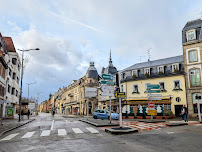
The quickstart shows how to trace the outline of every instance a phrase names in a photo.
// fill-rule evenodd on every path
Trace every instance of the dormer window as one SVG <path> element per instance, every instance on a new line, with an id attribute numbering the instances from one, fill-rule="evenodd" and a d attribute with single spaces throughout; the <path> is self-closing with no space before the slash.
<path id="1" fill-rule="evenodd" d="M 159 66 L 157 69 L 159 74 L 163 74 L 164 72 L 164 67 L 163 66 Z"/>
<path id="2" fill-rule="evenodd" d="M 133 70 L 132 73 L 132 77 L 138 77 L 138 75 L 137 70 Z"/>
<path id="3" fill-rule="evenodd" d="M 125 77 L 125 73 L 121 73 L 121 78 L 124 79 Z"/>
<path id="4" fill-rule="evenodd" d="M 175 63 L 177 64 L 173 64 L 172 67 L 172 72 L 178 73 L 179 71 L 179 63 Z"/>
<path id="5" fill-rule="evenodd" d="M 146 74 L 150 75 L 150 68 L 146 68 L 145 70 L 144 68 L 144 74 Z"/>
<path id="6" fill-rule="evenodd" d="M 195 40 L 196 38 L 196 33 L 195 35 L 196 30 L 194 29 L 192 30 L 190 30 L 186 32 L 187 41 Z"/>

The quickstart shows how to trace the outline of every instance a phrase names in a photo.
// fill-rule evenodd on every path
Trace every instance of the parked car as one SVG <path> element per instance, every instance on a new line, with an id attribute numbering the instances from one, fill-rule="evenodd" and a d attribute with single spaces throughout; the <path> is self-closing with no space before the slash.
<path id="1" fill-rule="evenodd" d="M 99 110 L 95 110 L 95 112 L 93 114 L 93 118 L 96 119 L 110 119 L 110 112 L 107 110 L 101 109 L 97 109 Z M 119 119 L 119 114 L 117 113 L 111 113 L 111 118 L 114 119 Z"/>

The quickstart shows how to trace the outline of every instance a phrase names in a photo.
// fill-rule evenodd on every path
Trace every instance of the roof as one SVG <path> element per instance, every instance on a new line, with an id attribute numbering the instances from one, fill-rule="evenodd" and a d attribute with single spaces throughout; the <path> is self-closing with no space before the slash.
<path id="1" fill-rule="evenodd" d="M 94 66 L 94 62 L 90 62 L 90 65 L 86 73 L 86 78 L 89 78 L 98 79 L 98 74 L 97 70 Z"/>
<path id="2" fill-rule="evenodd" d="M 197 20 L 193 20 L 188 22 L 187 23 L 183 29 L 184 30 L 182 31 L 187 30 L 195 28 L 200 27 L 202 26 L 202 20 L 200 19 L 195 19 Z"/>
<path id="3" fill-rule="evenodd" d="M 7 47 L 7 51 L 10 52 L 16 52 L 13 42 L 11 37 L 3 37 L 3 38 L 5 42 Z"/>
<path id="4" fill-rule="evenodd" d="M 181 56 L 178 56 L 167 58 L 157 60 L 151 61 L 140 63 L 135 64 L 121 71 L 133 70 L 134 69 L 138 69 L 152 67 L 163 65 L 175 63 L 179 63 L 184 61 L 183 59 L 183 55 L 179 55 Z"/>

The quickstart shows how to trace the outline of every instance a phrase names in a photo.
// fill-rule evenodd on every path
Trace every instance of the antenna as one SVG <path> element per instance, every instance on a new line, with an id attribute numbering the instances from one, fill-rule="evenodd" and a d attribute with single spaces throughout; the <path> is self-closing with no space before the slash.
<path id="1" fill-rule="evenodd" d="M 148 61 L 150 61 L 151 55 L 150 54 L 150 50 L 153 48 L 149 48 L 147 51 L 148 55 Z"/>

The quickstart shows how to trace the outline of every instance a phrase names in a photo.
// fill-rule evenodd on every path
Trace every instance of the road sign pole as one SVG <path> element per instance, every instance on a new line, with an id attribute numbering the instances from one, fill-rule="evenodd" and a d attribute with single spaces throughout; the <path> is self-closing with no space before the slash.
<path id="1" fill-rule="evenodd" d="M 89 113 L 88 106 L 89 98 L 87 98 L 87 121 L 88 119 L 88 111 Z"/>
<path id="2" fill-rule="evenodd" d="M 111 122 L 111 96 L 109 97 L 110 99 L 110 124 Z"/>
<path id="3" fill-rule="evenodd" d="M 198 101 L 198 105 L 197 103 L 198 111 L 199 122 L 201 122 L 201 116 L 200 111 L 200 107 L 199 98 Z"/>
<path id="4" fill-rule="evenodd" d="M 121 103 L 121 98 L 119 98 L 119 109 L 120 107 L 119 115 L 120 127 L 121 129 L 122 127 L 122 116 Z"/>

